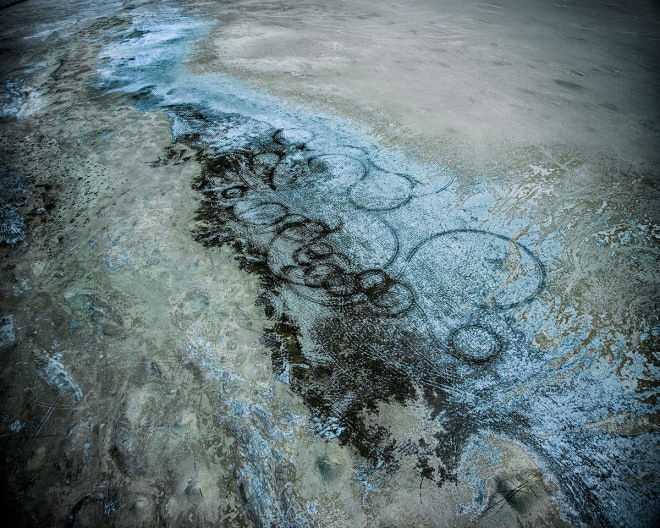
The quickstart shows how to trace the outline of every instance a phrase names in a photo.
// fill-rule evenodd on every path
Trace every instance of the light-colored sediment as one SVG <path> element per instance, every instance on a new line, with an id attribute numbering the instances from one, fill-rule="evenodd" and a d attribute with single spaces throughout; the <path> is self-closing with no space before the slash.
<path id="1" fill-rule="evenodd" d="M 193 9 L 218 20 L 218 25 L 190 62 L 192 71 L 224 71 L 278 96 L 315 108 L 354 117 L 369 125 L 382 142 L 432 161 L 447 160 L 456 165 L 469 164 L 481 171 L 507 162 L 512 148 L 561 145 L 588 155 L 608 155 L 635 162 L 657 162 L 658 112 L 656 94 L 658 79 L 654 53 L 657 48 L 658 12 L 649 2 L 635 3 L 620 2 L 607 8 L 568 0 L 551 4 L 541 1 L 528 2 L 523 10 L 517 3 L 499 2 L 488 5 L 475 1 L 406 0 L 398 2 L 339 1 L 329 5 L 313 0 L 295 3 L 239 0 L 224 3 L 221 11 L 212 3 L 190 3 Z"/>

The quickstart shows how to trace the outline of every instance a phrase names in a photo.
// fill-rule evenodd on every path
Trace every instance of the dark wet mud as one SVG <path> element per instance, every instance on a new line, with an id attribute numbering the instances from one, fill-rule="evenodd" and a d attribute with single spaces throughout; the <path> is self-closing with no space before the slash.
<path id="1" fill-rule="evenodd" d="M 430 125 L 427 135 L 399 125 L 400 106 L 374 87 L 373 99 L 384 109 L 365 108 L 360 86 L 368 79 L 343 62 L 348 47 L 331 46 L 321 20 L 330 16 L 349 42 L 409 42 L 434 58 L 426 32 L 398 40 L 422 13 L 441 14 L 420 1 L 406 6 L 407 24 L 387 24 L 397 6 L 264 6 L 259 3 L 116 2 L 93 7 L 72 1 L 57 5 L 29 0 L 2 10 L 13 22 L 2 31 L 0 223 L 3 280 L 0 301 L 3 502 L 14 526 L 654 526 L 658 516 L 657 345 L 658 172 L 644 145 L 615 144 L 608 159 L 595 145 L 611 141 L 608 128 L 572 149 L 544 133 L 505 148 L 494 140 L 488 162 L 459 135 L 437 139 L 444 124 Z M 568 103 L 579 123 L 610 119 L 581 98 L 601 100 L 588 81 L 552 72 L 554 88 L 579 94 Z M 467 6 L 460 18 L 451 2 L 444 14 L 465 39 L 476 21 L 491 21 L 503 6 Z M 291 44 L 290 16 L 302 21 L 296 40 L 316 26 L 329 63 L 316 63 Z M 332 62 L 347 77 L 338 97 L 307 105 L 332 85 L 324 68 Z M 294 62 L 302 69 L 295 95 L 269 67 L 287 73 Z M 657 137 L 656 108 L 647 105 L 649 140 Z M 548 101 L 520 96 L 543 115 Z M 511 50 L 510 61 L 487 68 L 519 66 L 520 55 Z M 408 108 L 414 116 L 429 102 L 423 97 Z M 276 33 L 281 46 L 259 47 Z M 393 135 L 385 137 L 382 126 L 391 118 Z M 351 17 L 359 15 L 363 30 L 357 34 Z M 648 24 L 634 38 L 648 41 Z M 617 47 L 626 33 L 617 25 Z M 429 154 L 441 142 L 448 150 Z"/>
<path id="2" fill-rule="evenodd" d="M 501 354 L 504 337 L 488 319 L 489 312 L 473 316 L 444 335 L 434 329 L 423 304 L 429 291 L 444 291 L 447 317 L 459 318 L 466 303 L 476 304 L 480 309 L 505 309 L 530 300 L 543 285 L 542 267 L 528 250 L 506 238 L 475 230 L 453 230 L 417 244 L 408 255 L 401 256 L 397 227 L 368 211 L 395 211 L 412 200 L 415 183 L 410 176 L 387 172 L 375 165 L 363 151 L 351 146 L 338 147 L 339 152 L 321 154 L 307 149 L 305 142 L 314 139 L 308 130 L 270 130 L 250 143 L 248 149 L 219 154 L 201 149 L 202 173 L 196 187 L 206 197 L 196 238 L 207 245 L 228 243 L 233 247 L 242 268 L 259 274 L 266 290 L 259 301 L 277 324 L 265 342 L 273 341 L 275 373 L 284 377 L 312 409 L 319 435 L 354 445 L 375 469 L 391 473 L 399 463 L 397 450 L 416 456 L 420 476 L 441 485 L 455 477 L 461 445 L 474 429 L 452 426 L 445 432 L 437 432 L 435 445 L 428 445 L 422 438 L 402 441 L 381 426 L 369 423 L 381 402 L 395 401 L 403 405 L 423 392 L 434 418 L 441 414 L 466 417 L 470 410 L 452 395 L 465 360 L 473 369 Z M 451 295 L 449 288 L 436 284 L 418 294 L 414 280 L 417 275 L 433 281 L 437 272 L 433 262 L 452 244 L 469 246 L 475 238 L 485 256 L 481 276 L 474 282 L 452 286 L 463 295 Z M 197 146 L 207 129 L 243 121 L 236 115 L 202 125 L 202 135 L 189 134 L 176 138 Z M 507 292 L 500 292 L 500 303 L 488 299 L 510 275 L 502 269 L 506 260 L 518 276 Z M 200 127 L 201 115 L 184 108 L 172 108 L 177 130 L 179 119 Z M 402 180 L 399 197 L 388 192 L 396 185 L 382 187 L 382 180 Z M 469 264 L 461 254 L 455 267 L 465 269 Z M 314 196 L 323 196 L 325 209 L 313 204 Z M 437 187 L 421 190 L 421 195 L 442 192 Z M 397 259 L 403 262 L 402 271 L 390 268 Z M 265 128 L 261 123 L 253 123 L 254 129 Z M 328 207 L 333 196 L 337 207 Z"/>
<path id="3" fill-rule="evenodd" d="M 263 341 L 272 345 L 275 374 L 283 378 L 310 408 L 318 435 L 354 446 L 365 460 L 360 478 L 374 483 L 397 471 L 403 463 L 412 463 L 420 478 L 441 487 L 456 481 L 460 458 L 469 438 L 483 428 L 518 439 L 546 460 L 566 494 L 583 504 L 582 518 L 591 525 L 609 524 L 598 512 L 602 505 L 583 480 L 591 473 L 601 476 L 604 469 L 594 461 L 589 440 L 571 456 L 581 467 L 579 474 L 566 474 L 552 442 L 545 442 L 529 432 L 538 420 L 534 408 L 523 404 L 500 406 L 502 396 L 520 386 L 520 378 L 507 376 L 512 363 L 526 362 L 527 375 L 534 375 L 549 359 L 533 345 L 510 312 L 532 302 L 544 290 L 545 274 L 543 262 L 524 246 L 502 235 L 474 229 L 454 229 L 435 234 L 418 242 L 408 240 L 411 219 L 397 211 L 409 205 L 447 191 L 452 179 L 424 185 L 412 176 L 385 171 L 357 146 L 341 145 L 321 153 L 313 147 L 314 133 L 303 129 L 278 129 L 231 114 L 207 118 L 194 108 L 170 107 L 176 139 L 198 149 L 202 172 L 195 186 L 206 198 L 198 214 L 197 239 L 207 245 L 230 244 L 242 269 L 258 274 L 265 290 L 259 301 L 276 324 Z M 421 398 L 429 408 L 432 421 L 441 418 L 430 442 L 423 438 L 397 437 L 378 421 L 379 403 L 396 402 L 404 406 Z M 235 127 L 252 139 L 238 150 L 208 149 L 207 144 L 221 133 L 231 137 Z M 501 476 L 494 497 L 525 510 L 513 497 L 527 483 L 505 484 L 509 477 Z M 652 437 L 640 436 L 627 447 L 653 463 Z M 497 499 L 493 498 L 484 512 L 496 511 Z M 631 502 L 641 489 L 629 490 Z"/>

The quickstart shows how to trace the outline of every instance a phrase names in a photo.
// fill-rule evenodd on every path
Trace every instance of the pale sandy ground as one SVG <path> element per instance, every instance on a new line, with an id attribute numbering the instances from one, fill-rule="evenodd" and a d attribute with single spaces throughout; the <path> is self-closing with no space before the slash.
<path id="1" fill-rule="evenodd" d="M 421 488 L 416 471 L 406 469 L 368 498 L 351 470 L 361 462 L 353 450 L 314 436 L 304 404 L 284 385 L 274 380 L 269 353 L 258 341 L 269 323 L 254 302 L 259 288 L 256 278 L 238 270 L 228 250 L 205 248 L 191 240 L 197 199 L 190 182 L 199 169 L 187 147 L 175 146 L 167 163 L 150 163 L 165 157 L 171 137 L 167 117 L 160 112 L 140 113 L 116 97 L 94 91 L 98 53 L 112 30 L 129 25 L 129 2 L 105 2 L 96 17 L 80 2 L 27 1 L 2 10 L 2 81 L 22 79 L 14 114 L 0 122 L 2 170 L 12 177 L 29 176 L 31 196 L 22 210 L 29 225 L 25 243 L 1 249 L 0 315 L 12 314 L 16 337 L 2 352 L 2 408 L 0 437 L 6 521 L 15 526 L 252 526 L 232 469 L 248 465 L 235 441 L 244 429 L 271 446 L 268 458 L 252 467 L 275 474 L 274 485 L 286 488 L 317 526 L 562 526 L 555 482 L 519 444 L 483 434 L 470 444 L 464 473 L 456 486 Z M 194 10 L 219 22 L 188 63 L 192 72 L 221 71 L 293 103 L 357 120 L 384 144 L 426 163 L 445 163 L 453 167 L 467 187 L 485 174 L 505 190 L 495 205 L 514 217 L 522 210 L 553 218 L 549 230 L 564 232 L 564 250 L 550 286 L 603 326 L 619 328 L 631 348 L 653 361 L 658 337 L 642 342 L 640 335 L 657 326 L 658 130 L 657 11 L 642 1 L 621 9 L 594 2 L 594 11 L 566 2 L 555 8 L 536 1 L 532 10 L 470 2 L 437 2 L 418 0 L 398 3 L 342 2 L 222 2 L 190 2 Z M 472 510 L 475 481 L 482 483 L 484 496 L 497 498 L 502 475 L 534 497 L 521 505 Z M 424 408 L 400 409 L 385 405 L 379 418 L 396 430 L 425 432 Z M 616 435 L 658 430 L 655 415 L 606 423 Z M 557 337 L 538 334 L 537 344 L 550 347 Z M 499 451 L 499 459 L 488 459 L 485 444 Z M 599 235 L 600 246 L 583 243 Z M 605 223 L 592 221 L 600 210 Z"/>
<path id="2" fill-rule="evenodd" d="M 218 15 L 216 3 L 192 2 L 198 9 L 219 19 L 219 26 L 201 49 L 192 67 L 220 68 L 270 92 L 311 106 L 363 119 L 374 127 L 374 133 L 419 156 L 447 158 L 458 164 L 480 161 L 483 168 L 507 159 L 508 148 L 562 146 L 584 154 L 612 156 L 637 163 L 657 163 L 658 116 L 658 13 L 652 2 L 509 2 L 445 1 L 383 2 L 339 1 L 328 4 L 309 0 L 290 5 L 284 2 L 232 1 L 221 4 L 227 10 Z"/>

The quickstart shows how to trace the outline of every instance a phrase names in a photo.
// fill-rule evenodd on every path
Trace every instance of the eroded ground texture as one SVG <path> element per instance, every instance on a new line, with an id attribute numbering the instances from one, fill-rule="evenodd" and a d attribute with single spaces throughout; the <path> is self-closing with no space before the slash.
<path id="1" fill-rule="evenodd" d="M 134 0 L 101 2 L 30 0 L 0 3 L 0 264 L 1 449 L 3 514 L 11 526 L 233 526 L 280 527 L 656 526 L 659 518 L 658 379 L 660 324 L 658 317 L 660 14 L 652 2 L 435 0 L 300 2 Z"/>

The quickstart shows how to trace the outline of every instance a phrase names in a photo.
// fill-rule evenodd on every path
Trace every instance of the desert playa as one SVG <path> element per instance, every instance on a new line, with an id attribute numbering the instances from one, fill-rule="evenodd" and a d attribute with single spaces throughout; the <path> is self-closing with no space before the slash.
<path id="1" fill-rule="evenodd" d="M 660 12 L 654 2 L 437 0 L 297 2 L 147 0 L 102 2 L 26 0 L 0 2 L 0 435 L 3 511 L 11 526 L 472 527 L 656 526 L 659 514 L 658 369 L 660 330 L 658 303 L 660 115 Z"/>

